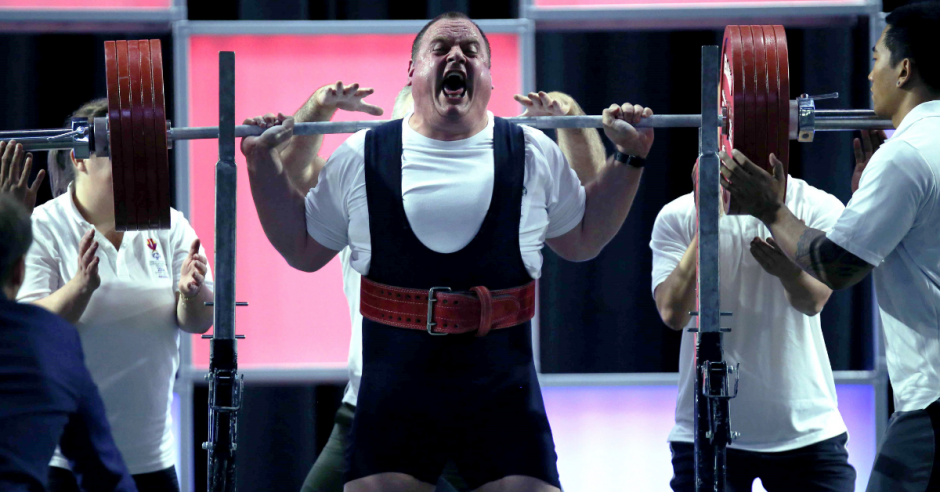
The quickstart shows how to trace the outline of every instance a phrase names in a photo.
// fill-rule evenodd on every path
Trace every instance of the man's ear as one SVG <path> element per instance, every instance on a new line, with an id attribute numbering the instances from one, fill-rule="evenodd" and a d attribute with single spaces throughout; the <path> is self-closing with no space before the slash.
<path id="1" fill-rule="evenodd" d="M 905 58 L 899 63 L 898 84 L 899 87 L 903 87 L 911 80 L 912 74 L 912 70 L 911 61 L 909 58 Z"/>
<path id="2" fill-rule="evenodd" d="M 71 150 L 69 154 L 71 162 L 76 171 L 76 172 L 80 172 L 87 173 L 86 159 L 78 159 L 76 158 L 74 150 Z"/>
<path id="3" fill-rule="evenodd" d="M 413 60 L 409 60 L 407 73 L 408 75 L 408 80 L 406 84 L 404 85 L 408 86 L 411 86 L 415 68 L 414 65 Z"/>

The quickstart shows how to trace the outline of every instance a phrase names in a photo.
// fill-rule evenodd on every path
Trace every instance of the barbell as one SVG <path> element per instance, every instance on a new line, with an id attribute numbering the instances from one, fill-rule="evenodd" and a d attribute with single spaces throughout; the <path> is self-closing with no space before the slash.
<path id="1" fill-rule="evenodd" d="M 17 140 L 28 150 L 73 149 L 77 158 L 87 158 L 92 154 L 111 157 L 116 227 L 118 231 L 170 228 L 170 186 L 168 150 L 176 140 L 219 138 L 219 127 L 191 127 L 173 128 L 166 118 L 161 43 L 155 40 L 109 41 L 104 43 L 108 107 L 107 118 L 72 118 L 71 128 L 0 132 L 0 140 Z M 838 95 L 813 96 L 803 95 L 791 101 L 786 35 L 783 26 L 727 26 L 723 37 L 721 79 L 719 85 L 721 113 L 718 120 L 722 148 L 727 151 L 739 149 L 766 169 L 771 169 L 767 157 L 772 153 L 788 164 L 790 140 L 812 141 L 816 131 L 824 131 L 892 128 L 891 120 L 879 119 L 871 110 L 817 110 L 813 101 Z M 506 118 L 515 123 L 540 128 L 601 128 L 603 119 L 598 115 Z M 308 122 L 296 124 L 294 133 L 298 135 L 352 133 L 380 125 L 387 120 L 339 122 Z M 657 128 L 702 127 L 701 114 L 680 115 L 654 115 L 637 126 Z M 256 126 L 242 125 L 235 128 L 236 137 L 258 135 L 264 130 Z"/>

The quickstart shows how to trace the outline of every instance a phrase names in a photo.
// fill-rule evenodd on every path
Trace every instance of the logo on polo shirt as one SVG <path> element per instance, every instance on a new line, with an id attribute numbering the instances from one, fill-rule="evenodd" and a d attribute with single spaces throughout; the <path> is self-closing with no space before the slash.
<path id="1" fill-rule="evenodd" d="M 152 251 L 151 256 L 156 260 L 160 260 L 161 258 L 160 254 L 157 250 L 157 243 L 151 238 L 150 237 L 147 241 L 147 245 L 150 250 Z"/>

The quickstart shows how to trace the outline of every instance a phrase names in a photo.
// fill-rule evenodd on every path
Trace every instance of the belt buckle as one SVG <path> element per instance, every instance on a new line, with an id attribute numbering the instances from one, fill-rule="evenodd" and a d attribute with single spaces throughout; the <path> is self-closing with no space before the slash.
<path id="1" fill-rule="evenodd" d="M 427 332 L 433 336 L 440 336 L 447 335 L 447 333 L 438 333 L 433 331 L 433 327 L 438 324 L 433 322 L 434 303 L 438 301 L 434 298 L 436 292 L 444 291 L 449 292 L 453 290 L 449 287 L 434 286 L 429 289 L 428 298 L 427 325 Z"/>

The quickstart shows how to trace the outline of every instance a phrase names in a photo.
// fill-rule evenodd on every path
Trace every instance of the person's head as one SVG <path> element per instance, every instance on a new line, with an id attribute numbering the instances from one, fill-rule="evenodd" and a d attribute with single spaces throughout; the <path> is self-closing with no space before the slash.
<path id="1" fill-rule="evenodd" d="M 32 242 L 32 235 L 30 217 L 23 205 L 8 194 L 0 193 L 0 287 L 4 296 L 11 300 L 15 299 L 17 293 L 25 278 L 25 256 Z"/>
<path id="2" fill-rule="evenodd" d="M 449 12 L 432 19 L 417 35 L 413 43 L 411 60 L 408 71 L 408 83 L 412 88 L 416 114 L 433 126 L 443 128 L 471 125 L 486 118 L 486 112 L 492 89 L 492 81 L 490 73 L 490 47 L 486 36 L 476 24 L 463 13 Z"/>
<path id="3" fill-rule="evenodd" d="M 874 65 L 869 77 L 875 112 L 882 117 L 894 117 L 908 98 L 915 97 L 915 103 L 940 97 L 940 51 L 936 41 L 940 28 L 940 2 L 933 1 L 907 5 L 894 10 L 886 18 L 887 25 L 873 49 Z"/>
<path id="4" fill-rule="evenodd" d="M 412 91 L 410 86 L 404 86 L 397 96 L 392 111 L 391 119 L 398 119 L 402 118 L 414 108 L 414 101 L 412 95 Z"/>
<path id="5" fill-rule="evenodd" d="M 66 191 L 69 185 L 75 178 L 76 174 L 71 151 L 65 150 L 49 151 L 47 163 L 50 180 L 50 185 L 53 197 L 57 197 Z M 88 118 L 91 124 L 96 117 L 107 117 L 108 105 L 107 99 L 102 98 L 87 102 L 69 116 L 65 122 L 65 126 L 69 126 L 72 118 L 83 117 Z"/>

